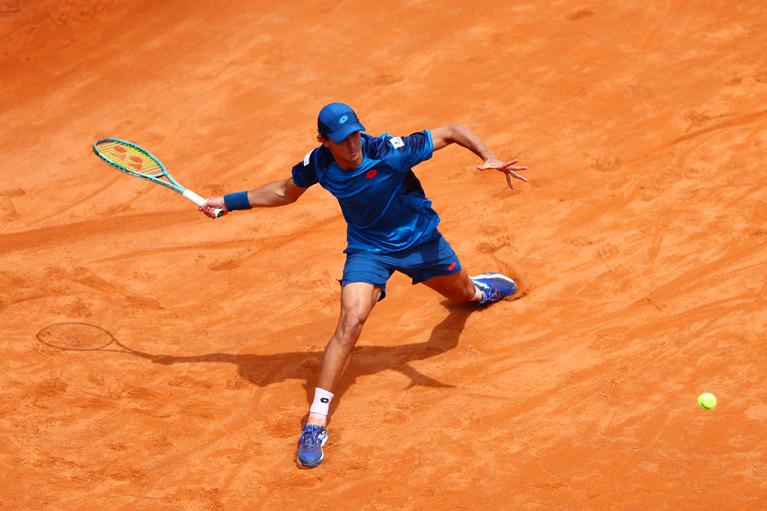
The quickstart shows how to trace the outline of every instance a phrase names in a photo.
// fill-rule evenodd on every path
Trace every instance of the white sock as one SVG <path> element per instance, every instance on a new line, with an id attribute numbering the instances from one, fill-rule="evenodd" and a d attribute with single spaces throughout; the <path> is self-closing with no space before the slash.
<path id="1" fill-rule="evenodd" d="M 326 390 L 316 386 L 315 391 L 314 399 L 310 409 L 310 413 L 321 415 L 326 417 L 329 413 L 329 406 L 334 396 L 334 394 Z"/>
<path id="2" fill-rule="evenodd" d="M 484 298 L 484 294 L 482 290 L 477 286 L 475 284 L 475 294 L 472 300 L 469 301 L 474 302 L 480 302 Z"/>

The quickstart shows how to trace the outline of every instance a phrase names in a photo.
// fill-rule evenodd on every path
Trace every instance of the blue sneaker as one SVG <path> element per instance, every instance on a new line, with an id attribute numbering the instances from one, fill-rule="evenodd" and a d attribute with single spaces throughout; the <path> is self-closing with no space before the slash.
<path id="1" fill-rule="evenodd" d="M 306 424 L 301 435 L 298 442 L 297 463 L 300 468 L 313 468 L 320 465 L 323 459 L 323 452 L 322 448 L 328 441 L 328 436 L 325 427 L 314 424 Z"/>
<path id="2" fill-rule="evenodd" d="M 517 289 L 516 283 L 510 278 L 499 273 L 485 273 L 470 277 L 473 282 L 483 293 L 483 297 L 478 305 L 485 305 L 497 302 L 516 293 Z"/>

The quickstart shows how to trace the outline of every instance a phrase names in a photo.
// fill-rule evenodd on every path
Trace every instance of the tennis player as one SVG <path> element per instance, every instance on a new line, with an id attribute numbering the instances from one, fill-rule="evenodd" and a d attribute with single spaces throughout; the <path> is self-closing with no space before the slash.
<path id="1" fill-rule="evenodd" d="M 351 352 L 372 309 L 386 294 L 386 284 L 395 269 L 411 277 L 413 284 L 423 283 L 449 299 L 460 302 L 473 302 L 480 306 L 497 302 L 515 293 L 517 288 L 513 279 L 499 273 L 484 273 L 470 278 L 456 254 L 437 229 L 440 220 L 412 169 L 415 165 L 432 157 L 434 152 L 454 143 L 471 151 L 484 161 L 477 170 L 496 170 L 505 174 L 508 185 L 513 189 L 512 178 L 528 181 L 516 171 L 526 170 L 525 166 L 516 166 L 517 161 L 502 161 L 465 125 L 453 124 L 400 137 L 387 134 L 376 137 L 368 135 L 352 108 L 342 103 L 331 103 L 322 108 L 318 117 L 318 140 L 321 145 L 308 152 L 302 161 L 293 166 L 291 177 L 266 184 L 256 189 L 208 198 L 200 210 L 210 217 L 215 217 L 214 208 L 220 208 L 227 212 L 252 208 L 280 206 L 294 202 L 311 186 L 318 183 L 337 198 L 347 224 L 346 261 L 342 280 L 340 317 L 335 331 L 326 346 L 320 376 L 306 424 L 299 439 L 296 459 L 299 467 L 309 468 L 321 465 L 324 447 L 328 440 L 326 424 L 333 395 L 350 360 Z"/>

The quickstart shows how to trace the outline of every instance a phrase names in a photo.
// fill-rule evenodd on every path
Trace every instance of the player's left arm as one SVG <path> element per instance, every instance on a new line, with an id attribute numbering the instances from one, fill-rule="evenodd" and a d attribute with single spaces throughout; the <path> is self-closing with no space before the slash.
<path id="1" fill-rule="evenodd" d="M 495 169 L 505 174 L 508 186 L 513 189 L 511 177 L 527 182 L 526 178 L 515 171 L 527 170 L 527 167 L 515 165 L 519 160 L 504 161 L 499 159 L 469 127 L 463 124 L 451 124 L 430 130 L 435 152 L 453 143 L 457 144 L 471 151 L 482 159 L 484 163 L 476 168 L 481 171 Z"/>

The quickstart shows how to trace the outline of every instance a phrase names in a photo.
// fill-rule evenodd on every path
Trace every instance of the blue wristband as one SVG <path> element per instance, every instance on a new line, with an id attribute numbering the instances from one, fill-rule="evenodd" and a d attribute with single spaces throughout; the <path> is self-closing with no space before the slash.
<path id="1" fill-rule="evenodd" d="M 236 210 L 252 209 L 248 199 L 248 191 L 243 191 L 224 195 L 224 199 L 227 210 L 231 211 Z"/>

